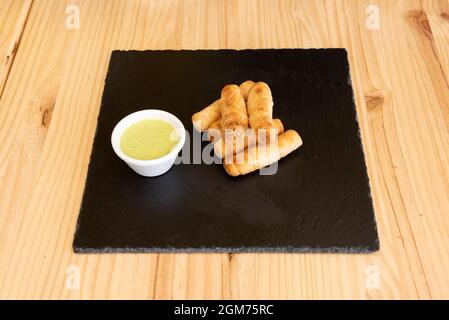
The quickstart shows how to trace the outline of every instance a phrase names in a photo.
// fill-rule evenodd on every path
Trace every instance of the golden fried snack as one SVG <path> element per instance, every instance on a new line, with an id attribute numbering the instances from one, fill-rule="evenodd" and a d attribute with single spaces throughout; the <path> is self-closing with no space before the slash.
<path id="1" fill-rule="evenodd" d="M 237 153 L 245 148 L 244 142 L 245 140 L 246 130 L 248 127 L 248 118 L 246 108 L 246 104 L 239 87 L 235 85 L 226 85 L 221 92 L 221 100 L 220 107 L 221 115 L 222 137 L 220 140 L 226 141 L 226 149 L 226 153 Z M 215 145 L 214 148 L 215 152 L 218 156 L 222 156 L 219 149 L 215 150 Z M 220 147 L 221 143 L 219 143 Z"/>
<path id="2" fill-rule="evenodd" d="M 242 95 L 245 100 L 246 101 L 248 97 L 248 94 L 250 90 L 255 83 L 256 82 L 250 81 L 252 80 L 248 80 L 242 83 L 241 83 L 239 87 Z"/>
<path id="3" fill-rule="evenodd" d="M 220 119 L 211 124 L 209 128 L 206 131 L 208 140 L 212 142 L 213 142 L 216 140 L 221 138 L 222 134 L 221 117 Z"/>
<path id="4" fill-rule="evenodd" d="M 221 138 L 222 134 L 223 134 L 221 124 L 221 118 L 212 124 L 210 126 L 207 130 L 208 139 L 209 141 L 213 142 Z M 283 133 L 284 132 L 284 128 L 282 123 L 280 119 L 273 119 L 273 122 L 276 129 L 276 131 L 278 135 Z"/>
<path id="5" fill-rule="evenodd" d="M 248 94 L 247 106 L 247 110 L 249 119 L 249 124 L 251 128 L 257 131 L 260 129 L 264 129 L 268 132 L 275 127 L 274 126 L 272 118 L 273 110 L 273 101 L 271 91 L 269 87 L 266 83 L 262 82 L 258 82 L 252 86 Z"/>
<path id="6" fill-rule="evenodd" d="M 254 131 L 254 137 L 252 137 L 247 134 L 246 133 L 244 139 L 238 146 L 236 140 L 231 140 L 233 144 L 231 145 L 225 143 L 224 139 L 221 138 L 223 134 L 222 131 L 215 130 L 210 132 L 209 139 L 212 142 L 216 141 L 214 147 L 214 151 L 217 156 L 221 158 L 225 158 L 231 155 L 239 152 L 245 149 L 249 145 L 256 143 L 258 137 Z M 273 121 L 275 128 L 277 136 L 284 132 L 284 127 L 280 119 L 274 119 Z M 251 138 L 254 139 L 250 142 Z M 208 132 L 209 135 L 209 129 Z"/>
<path id="7" fill-rule="evenodd" d="M 234 155 L 232 163 L 224 163 L 224 168 L 229 175 L 234 177 L 247 174 L 272 164 L 284 157 L 298 148 L 303 144 L 301 138 L 297 132 L 293 130 L 289 130 L 278 136 L 277 143 L 276 141 L 266 144 L 259 144 L 251 146 L 243 151 L 242 154 Z M 241 159 L 241 164 L 237 161 Z"/>
<path id="8" fill-rule="evenodd" d="M 222 129 L 230 131 L 244 130 L 248 128 L 248 118 L 245 101 L 240 91 L 240 88 L 236 85 L 226 85 L 223 89 L 221 93 L 220 107 L 221 117 L 221 121 Z"/>
<path id="9" fill-rule="evenodd" d="M 279 135 L 283 133 L 284 133 L 284 127 L 282 121 L 279 119 L 273 119 L 273 123 L 277 133 Z"/>
<path id="10" fill-rule="evenodd" d="M 192 122 L 194 127 L 197 131 L 202 132 L 208 129 L 211 124 L 216 121 L 221 117 L 220 110 L 220 99 L 218 99 L 210 105 L 200 111 L 196 113 L 192 116 Z"/>
<path id="11" fill-rule="evenodd" d="M 223 130 L 219 130 L 217 125 L 213 128 L 207 130 L 208 136 L 209 141 L 214 142 L 215 140 L 214 150 L 215 154 L 220 158 L 224 158 L 229 155 L 237 153 L 245 149 L 249 145 L 256 143 L 258 137 L 255 131 L 253 139 L 251 142 L 251 138 L 246 132 L 242 142 L 241 140 L 238 146 L 236 139 L 232 139 L 227 145 L 222 137 L 223 135 Z M 282 123 L 280 119 L 273 119 L 275 134 L 279 135 L 284 132 L 284 128 Z M 232 146 L 230 143 L 232 141 Z"/>
<path id="12" fill-rule="evenodd" d="M 220 110 L 220 98 L 210 105 L 206 107 L 192 116 L 192 122 L 194 127 L 197 131 L 202 132 L 206 130 L 215 122 L 220 119 L 221 115 Z M 249 90 L 255 84 L 252 80 L 248 80 L 244 82 L 239 86 L 242 95 L 245 101 L 247 99 Z"/>

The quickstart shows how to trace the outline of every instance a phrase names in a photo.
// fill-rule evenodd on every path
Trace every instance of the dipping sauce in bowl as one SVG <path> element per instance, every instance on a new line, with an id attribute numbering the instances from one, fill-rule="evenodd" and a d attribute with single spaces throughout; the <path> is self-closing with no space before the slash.
<path id="1" fill-rule="evenodd" d="M 126 163 L 132 169 L 140 175 L 148 177 L 153 177 L 161 175 L 170 170 L 174 163 L 185 142 L 186 135 L 184 127 L 182 123 L 177 117 L 172 114 L 162 110 L 152 109 L 148 109 L 135 112 L 125 117 L 116 124 L 111 136 L 111 141 L 112 147 L 116 155 Z"/>
<path id="2" fill-rule="evenodd" d="M 166 121 L 158 119 L 149 119 L 147 120 L 142 120 L 132 125 L 125 130 L 121 137 L 120 146 L 124 154 L 132 158 L 140 160 L 151 160 L 159 158 L 168 154 L 179 141 L 180 138 L 174 127 Z"/>

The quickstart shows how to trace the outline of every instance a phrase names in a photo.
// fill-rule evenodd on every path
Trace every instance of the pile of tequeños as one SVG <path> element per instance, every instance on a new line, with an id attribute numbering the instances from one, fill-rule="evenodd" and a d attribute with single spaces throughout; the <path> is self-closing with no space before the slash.
<path id="1" fill-rule="evenodd" d="M 209 140 L 214 144 L 215 155 L 223 159 L 223 167 L 230 176 L 237 176 L 247 174 L 270 165 L 291 153 L 302 145 L 302 139 L 295 130 L 284 131 L 284 126 L 280 119 L 273 119 L 273 99 L 271 91 L 267 83 L 248 80 L 239 85 L 231 84 L 227 85 L 222 89 L 220 98 L 192 116 L 193 127 L 200 132 L 206 132 Z"/>

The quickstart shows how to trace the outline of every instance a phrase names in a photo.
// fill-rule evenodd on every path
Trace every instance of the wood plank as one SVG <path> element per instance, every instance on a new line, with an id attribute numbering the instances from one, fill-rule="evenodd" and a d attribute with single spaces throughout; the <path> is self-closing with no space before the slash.
<path id="1" fill-rule="evenodd" d="M 408 46 L 409 50 L 402 52 L 401 60 L 397 59 L 394 68 L 399 76 L 391 78 L 394 86 L 403 93 L 401 99 L 397 103 L 396 124 L 400 137 L 400 147 L 404 161 L 403 170 L 409 180 L 410 198 L 409 202 L 413 202 L 417 210 L 406 212 L 413 232 L 413 239 L 418 250 L 432 298 L 448 297 L 449 291 L 449 279 L 446 274 L 449 249 L 446 245 L 449 239 L 449 218 L 446 213 L 449 209 L 449 140 L 448 112 L 449 102 L 449 87 L 435 48 L 433 34 L 425 8 L 419 3 L 405 3 L 402 10 L 403 21 L 396 26 L 400 32 L 393 39 L 393 43 L 401 47 Z M 448 37 L 444 44 L 449 45 Z"/>
<path id="2" fill-rule="evenodd" d="M 326 298 L 449 298 L 448 254 L 449 220 L 449 187 L 448 78 L 449 66 L 448 1 L 377 1 L 381 15 L 380 30 L 371 30 L 365 27 L 366 7 L 373 1 L 168 1 L 118 0 L 76 1 L 81 13 L 81 30 L 67 30 L 65 8 L 74 1 L 35 0 L 30 13 L 0 101 L 0 248 L 0 298 Z M 114 49 L 279 48 L 286 47 L 344 47 L 348 49 L 358 115 L 381 240 L 381 252 L 368 255 L 302 254 L 210 254 L 74 255 L 71 245 L 82 194 L 110 52 Z M 68 266 L 79 267 L 81 283 L 80 290 L 66 288 Z M 380 288 L 370 287 L 370 274 L 379 270 Z"/>
<path id="3" fill-rule="evenodd" d="M 1 98 L 6 81 L 20 43 L 21 38 L 32 4 L 32 0 L 1 0 L 0 3 L 0 96 Z"/>

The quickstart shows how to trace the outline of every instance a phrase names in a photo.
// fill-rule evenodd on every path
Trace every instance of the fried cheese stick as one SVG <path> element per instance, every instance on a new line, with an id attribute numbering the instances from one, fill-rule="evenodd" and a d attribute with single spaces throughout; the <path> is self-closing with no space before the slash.
<path id="1" fill-rule="evenodd" d="M 198 112 L 193 115 L 192 118 L 193 126 L 197 131 L 202 132 L 206 130 L 211 127 L 211 125 L 221 118 L 220 105 L 220 98 L 210 105 Z M 248 92 L 255 83 L 250 80 L 246 80 L 248 81 L 243 82 L 239 87 L 244 100 L 246 100 L 248 96 Z"/>
<path id="2" fill-rule="evenodd" d="M 224 168 L 229 175 L 234 177 L 247 174 L 272 164 L 291 153 L 302 145 L 302 141 L 301 138 L 297 132 L 293 130 L 288 130 L 277 137 L 277 140 L 267 144 L 259 144 L 253 145 L 244 150 L 241 154 L 233 155 L 233 163 L 224 163 Z M 241 163 L 238 162 L 240 156 Z"/>

